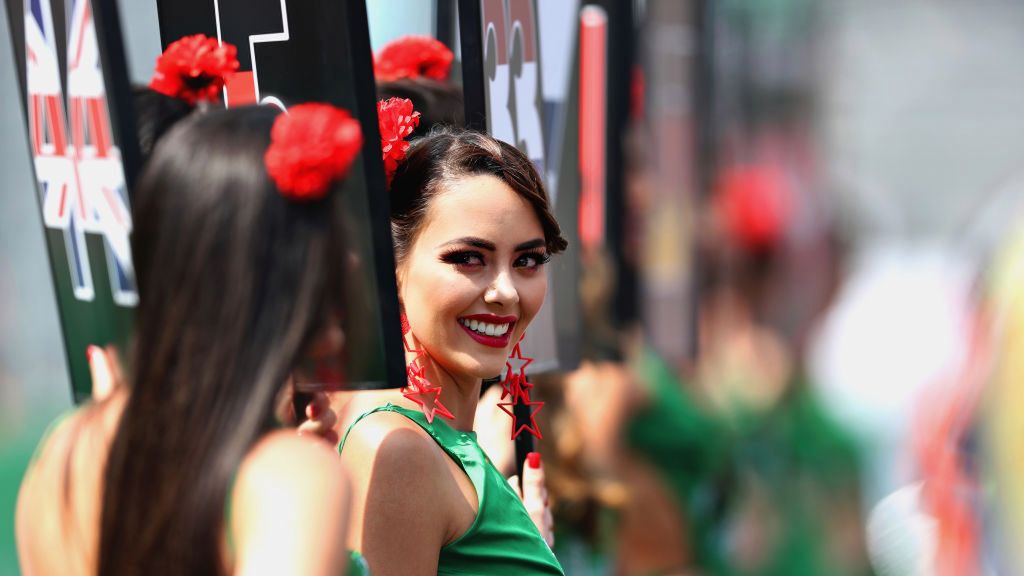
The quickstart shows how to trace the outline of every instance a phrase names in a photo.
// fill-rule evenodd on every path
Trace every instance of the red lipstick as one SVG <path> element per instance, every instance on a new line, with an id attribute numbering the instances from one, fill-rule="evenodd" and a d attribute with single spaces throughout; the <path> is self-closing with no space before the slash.
<path id="1" fill-rule="evenodd" d="M 492 314 L 475 314 L 464 316 L 459 318 L 458 324 L 471 338 L 480 343 L 487 346 L 497 348 L 506 348 L 511 338 L 512 329 L 518 318 L 515 316 L 500 316 Z M 471 320 L 496 325 L 508 324 L 509 326 L 506 332 L 499 336 L 486 335 L 471 329 L 462 322 Z"/>

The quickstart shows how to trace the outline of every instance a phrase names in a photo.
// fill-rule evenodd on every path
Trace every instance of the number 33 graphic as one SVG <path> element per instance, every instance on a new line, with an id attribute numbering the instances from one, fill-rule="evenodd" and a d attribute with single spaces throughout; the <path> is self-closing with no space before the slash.
<path id="1" fill-rule="evenodd" d="M 533 0 L 482 0 L 482 20 L 484 47 L 484 66 L 490 134 L 498 139 L 513 143 L 529 157 L 543 174 L 545 157 L 542 123 L 542 105 L 538 38 Z"/>

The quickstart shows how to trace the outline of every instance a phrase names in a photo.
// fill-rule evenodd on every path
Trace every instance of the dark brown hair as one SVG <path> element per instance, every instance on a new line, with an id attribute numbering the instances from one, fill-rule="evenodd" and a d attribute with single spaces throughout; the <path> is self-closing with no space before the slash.
<path id="1" fill-rule="evenodd" d="M 300 203 L 284 199 L 267 175 L 263 159 L 277 111 L 269 106 L 213 111 L 182 120 L 160 139 L 139 181 L 133 208 L 134 229 L 132 239 L 140 295 L 129 381 L 130 393 L 114 437 L 105 469 L 98 570 L 103 575 L 220 574 L 226 500 L 241 460 L 259 438 L 272 427 L 275 397 L 330 313 L 341 307 L 345 258 L 338 184 L 324 199 Z"/>
<path id="2" fill-rule="evenodd" d="M 390 196 L 392 232 L 396 261 L 403 262 L 422 224 L 432 199 L 443 190 L 446 184 L 463 177 L 474 175 L 491 175 L 497 177 L 531 205 L 541 223 L 548 253 L 555 254 L 564 251 L 567 244 L 552 213 L 543 181 L 530 160 L 515 147 L 484 134 L 464 129 L 445 128 L 435 131 L 413 143 L 408 152 L 406 160 L 400 165 L 393 179 Z"/>
<path id="3" fill-rule="evenodd" d="M 409 99 L 413 104 L 415 110 L 421 113 L 419 125 L 411 135 L 414 139 L 446 126 L 464 126 L 464 103 L 462 87 L 446 82 L 422 77 L 420 78 L 406 78 L 378 83 L 377 88 L 378 99 L 384 99 L 395 97 Z"/>

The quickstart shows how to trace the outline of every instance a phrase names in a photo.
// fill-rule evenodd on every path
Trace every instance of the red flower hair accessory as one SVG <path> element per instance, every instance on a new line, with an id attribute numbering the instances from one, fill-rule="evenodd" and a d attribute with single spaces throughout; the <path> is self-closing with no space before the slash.
<path id="1" fill-rule="evenodd" d="M 410 143 L 405 140 L 420 123 L 420 113 L 415 111 L 411 100 L 400 98 L 389 98 L 391 99 L 378 101 L 377 107 L 382 153 L 388 187 L 400 162 L 404 160 Z"/>
<path id="2" fill-rule="evenodd" d="M 278 116 L 272 128 L 270 145 L 264 156 L 267 171 L 285 197 L 301 201 L 321 199 L 326 195 L 332 183 L 346 174 L 363 144 L 360 124 L 346 111 L 327 104 L 309 103 L 295 106 Z"/>
<path id="3" fill-rule="evenodd" d="M 771 249 L 781 244 L 791 213 L 791 196 L 785 174 L 777 167 L 762 165 L 741 165 L 725 169 L 720 176 L 715 207 L 728 235 L 739 247 L 751 251 Z"/>
<path id="4" fill-rule="evenodd" d="M 442 81 L 447 79 L 454 56 L 451 50 L 441 42 L 428 36 L 404 36 L 385 45 L 375 56 L 374 63 L 376 81 L 390 81 L 406 78 L 415 78 L 424 77 Z"/>
<path id="5" fill-rule="evenodd" d="M 180 38 L 173 43 L 158 57 L 154 74 L 149 86 L 152 90 L 171 97 L 183 100 L 194 106 L 199 101 L 217 101 L 225 82 L 225 76 L 238 70 L 237 50 L 234 45 L 200 34 Z"/>

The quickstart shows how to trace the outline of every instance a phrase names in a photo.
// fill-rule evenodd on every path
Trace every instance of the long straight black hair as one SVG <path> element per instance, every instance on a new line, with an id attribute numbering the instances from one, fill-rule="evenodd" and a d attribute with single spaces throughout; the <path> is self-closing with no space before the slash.
<path id="1" fill-rule="evenodd" d="M 267 175 L 263 161 L 276 111 L 264 106 L 197 114 L 179 123 L 159 141 L 139 181 L 133 207 L 133 247 L 140 293 L 135 343 L 129 366 L 129 396 L 109 453 L 105 470 L 98 570 L 103 575 L 217 574 L 223 571 L 225 505 L 235 473 L 249 448 L 273 426 L 274 398 L 332 312 L 341 312 L 344 245 L 337 188 L 319 201 L 298 203 L 283 198 Z"/>

